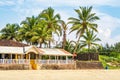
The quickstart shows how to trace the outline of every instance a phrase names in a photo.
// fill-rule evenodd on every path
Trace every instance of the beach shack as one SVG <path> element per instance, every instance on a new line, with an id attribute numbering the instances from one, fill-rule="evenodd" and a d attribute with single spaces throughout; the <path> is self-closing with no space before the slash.
<path id="1" fill-rule="evenodd" d="M 39 63 L 40 64 L 42 65 L 43 64 L 69 64 L 73 63 L 72 56 L 73 56 L 72 54 L 68 52 L 63 49 L 59 49 L 51 48 L 53 49 L 47 48 L 39 48 L 35 46 L 31 46 L 21 43 L 19 43 L 14 41 L 10 41 L 2 40 L 4 41 L 0 41 L 0 64 L 3 64 L 1 65 L 6 64 L 28 64 L 32 67 L 30 68 L 36 69 Z"/>

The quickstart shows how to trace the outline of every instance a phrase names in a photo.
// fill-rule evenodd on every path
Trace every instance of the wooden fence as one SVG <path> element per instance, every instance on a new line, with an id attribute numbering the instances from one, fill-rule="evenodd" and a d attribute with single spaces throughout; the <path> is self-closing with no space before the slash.
<path id="1" fill-rule="evenodd" d="M 99 61 L 99 54 L 97 53 L 85 53 L 81 54 L 77 54 L 77 57 L 74 59 L 78 60 L 87 61 L 92 60 Z"/>

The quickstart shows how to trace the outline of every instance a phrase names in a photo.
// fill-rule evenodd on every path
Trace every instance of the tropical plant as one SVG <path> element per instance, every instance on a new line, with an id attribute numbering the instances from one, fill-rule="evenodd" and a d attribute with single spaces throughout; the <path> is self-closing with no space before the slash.
<path id="1" fill-rule="evenodd" d="M 27 17 L 26 20 L 22 21 L 21 24 L 22 26 L 19 31 L 19 36 L 21 39 L 26 41 L 27 43 L 32 44 L 31 39 L 33 35 L 33 29 L 37 23 L 37 18 L 33 16 L 31 17 Z"/>
<path id="2" fill-rule="evenodd" d="M 14 40 L 17 40 L 17 36 L 19 28 L 20 28 L 18 24 L 7 24 L 5 28 L 4 28 L 0 31 L 1 35 L 0 39 L 1 38 L 2 39 Z"/>
<path id="3" fill-rule="evenodd" d="M 82 36 L 86 31 L 86 30 L 91 29 L 97 32 L 97 24 L 93 22 L 96 22 L 94 21 L 99 20 L 99 17 L 95 15 L 97 14 L 96 13 L 92 13 L 92 6 L 90 7 L 80 7 L 80 9 L 75 9 L 75 11 L 78 15 L 78 18 L 70 17 L 69 20 L 69 24 L 73 24 L 72 25 L 70 33 L 74 31 L 78 31 L 76 33 L 76 37 L 78 38 L 76 47 L 75 48 L 74 53 L 75 53 L 80 40 L 80 39 Z"/>
<path id="4" fill-rule="evenodd" d="M 55 14 L 54 11 L 54 9 L 50 7 L 49 8 L 42 11 L 43 12 L 39 14 L 39 18 L 43 20 L 45 20 L 45 21 L 47 25 L 47 29 L 49 30 L 50 29 L 49 35 L 50 34 L 52 37 L 54 32 L 56 34 L 59 36 L 61 35 L 61 28 L 59 24 L 58 24 L 60 19 L 60 15 L 59 14 Z M 51 46 L 51 41 L 49 41 L 49 49 Z"/>
<path id="5" fill-rule="evenodd" d="M 66 43 L 66 36 L 67 32 L 66 34 L 68 28 L 66 23 L 62 20 L 61 21 L 62 32 L 63 36 L 62 47 L 64 50 Z"/>
<path id="6" fill-rule="evenodd" d="M 87 33 L 82 36 L 83 40 L 81 40 L 81 47 L 83 47 L 87 46 L 88 48 L 88 50 L 89 52 L 92 47 L 95 48 L 97 47 L 95 46 L 101 46 L 95 42 L 100 41 L 102 41 L 98 38 L 96 37 L 98 36 L 93 33 L 95 32 L 88 30 L 90 31 L 85 32 Z"/>
<path id="7" fill-rule="evenodd" d="M 49 34 L 50 30 L 48 30 L 46 25 L 44 21 L 45 20 L 40 20 L 42 21 L 39 21 L 37 25 L 34 27 L 33 31 L 33 35 L 31 39 L 31 40 L 33 43 L 36 42 L 40 44 L 40 48 L 42 47 L 42 43 L 43 44 L 47 45 L 48 43 L 48 41 L 53 41 L 53 39 L 51 35 Z"/>

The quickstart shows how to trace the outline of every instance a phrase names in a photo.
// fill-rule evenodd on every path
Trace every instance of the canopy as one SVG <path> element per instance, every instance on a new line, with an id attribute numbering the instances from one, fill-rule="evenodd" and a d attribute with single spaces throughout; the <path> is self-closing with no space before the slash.
<path id="1" fill-rule="evenodd" d="M 51 48 L 53 49 L 47 48 L 38 48 L 34 46 L 30 46 L 20 47 L 12 47 L 8 46 L 10 47 L 6 46 L 0 46 L 0 53 L 3 54 L 27 54 L 31 52 L 35 52 L 33 53 L 43 55 L 48 55 L 61 56 L 74 56 L 72 54 L 68 52 L 63 49 L 55 49 Z"/>

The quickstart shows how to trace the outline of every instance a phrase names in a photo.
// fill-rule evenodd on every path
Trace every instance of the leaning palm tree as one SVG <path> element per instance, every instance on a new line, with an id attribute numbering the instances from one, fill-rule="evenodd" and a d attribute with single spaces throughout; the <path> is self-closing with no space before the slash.
<path id="1" fill-rule="evenodd" d="M 74 31 L 78 31 L 76 33 L 76 37 L 78 38 L 76 47 L 75 48 L 74 53 L 75 53 L 80 40 L 80 39 L 82 36 L 86 31 L 86 30 L 91 29 L 97 32 L 97 24 L 93 22 L 96 22 L 94 21 L 99 20 L 99 17 L 95 15 L 97 14 L 96 13 L 92 13 L 92 6 L 90 7 L 80 7 L 80 9 L 75 9 L 75 11 L 78 15 L 78 18 L 70 17 L 69 20 L 69 24 L 73 24 L 72 25 L 70 33 Z"/>
<path id="2" fill-rule="evenodd" d="M 51 30 L 52 31 L 48 34 L 51 34 L 52 37 L 54 32 L 56 34 L 59 36 L 61 35 L 61 28 L 58 24 L 60 19 L 60 15 L 59 14 L 55 14 L 54 11 L 54 9 L 50 7 L 49 8 L 42 11 L 42 13 L 40 13 L 39 18 L 46 21 L 48 31 L 50 28 Z M 49 49 L 51 47 L 51 43 L 49 40 Z"/>
<path id="3" fill-rule="evenodd" d="M 83 47 L 87 46 L 88 48 L 88 53 L 92 47 L 95 48 L 95 47 L 99 47 L 100 45 L 95 42 L 100 41 L 101 41 L 98 37 L 97 39 L 97 35 L 94 35 L 94 32 L 89 30 L 90 31 L 85 32 L 87 33 L 82 36 L 83 40 L 81 40 L 81 47 Z"/>
<path id="4" fill-rule="evenodd" d="M 20 28 L 18 24 L 7 24 L 5 28 L 4 28 L 0 31 L 1 35 L 1 39 L 15 40 L 17 40 L 17 36 L 19 28 Z"/>

